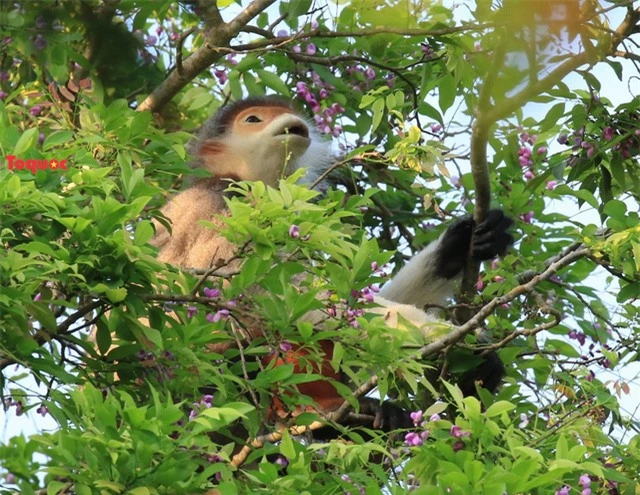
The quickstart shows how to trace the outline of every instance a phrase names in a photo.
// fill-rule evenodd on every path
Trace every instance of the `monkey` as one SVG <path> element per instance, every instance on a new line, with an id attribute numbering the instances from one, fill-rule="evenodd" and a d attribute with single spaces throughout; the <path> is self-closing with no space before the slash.
<path id="1" fill-rule="evenodd" d="M 218 266 L 222 275 L 236 272 L 241 261 L 233 259 L 238 247 L 218 233 L 224 223 L 213 215 L 228 215 L 225 200 L 228 183 L 241 180 L 260 181 L 276 188 L 278 180 L 303 167 L 310 170 L 304 180 L 311 185 L 330 165 L 333 159 L 329 143 L 322 141 L 309 121 L 299 114 L 291 102 L 281 97 L 268 96 L 246 98 L 223 107 L 203 125 L 196 138 L 189 146 L 194 166 L 210 172 L 212 177 L 199 178 L 188 188 L 171 199 L 161 212 L 172 227 L 155 220 L 156 233 L 151 242 L 157 247 L 159 260 L 179 267 L 205 269 Z M 453 294 L 469 257 L 482 261 L 504 255 L 514 239 L 508 231 L 513 221 L 500 210 L 492 210 L 484 222 L 476 224 L 472 217 L 465 217 L 452 223 L 440 237 L 414 256 L 383 287 L 375 299 L 373 312 L 385 315 L 389 326 L 396 326 L 400 317 L 421 328 L 427 328 L 438 318 L 422 309 L 427 305 L 443 305 Z M 375 416 L 374 427 L 389 431 L 399 427 L 406 428 L 412 425 L 408 413 L 389 401 L 361 398 L 360 403 L 361 412 Z M 494 393 L 504 375 L 504 367 L 495 353 L 489 357 L 467 381 L 464 390 L 467 395 L 474 394 L 476 381 Z M 317 381 L 298 385 L 299 392 L 313 398 L 321 412 L 335 411 L 345 401 L 329 381 Z M 324 362 L 318 365 L 318 372 L 335 381 L 343 378 L 328 365 L 332 358 L 333 342 L 321 341 L 321 347 L 325 355 Z M 216 344 L 215 352 L 224 352 L 231 344 Z M 250 331 L 249 338 L 260 338 L 261 330 Z M 211 222 L 208 226 L 200 225 L 201 219 Z"/>

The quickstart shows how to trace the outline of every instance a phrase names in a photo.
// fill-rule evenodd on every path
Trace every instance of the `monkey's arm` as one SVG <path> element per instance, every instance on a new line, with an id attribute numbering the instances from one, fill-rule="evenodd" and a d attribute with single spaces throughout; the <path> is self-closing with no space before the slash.
<path id="1" fill-rule="evenodd" d="M 442 305 L 453 294 L 456 284 L 462 273 L 470 252 L 476 260 L 483 261 L 504 254 L 514 240 L 507 230 L 513 222 L 500 210 L 491 210 L 486 220 L 477 226 L 472 217 L 466 217 L 455 222 L 435 241 L 413 257 L 381 291 L 380 295 L 386 299 L 399 303 L 413 305 L 419 308 L 429 304 Z M 472 246 L 472 236 L 474 241 Z"/>

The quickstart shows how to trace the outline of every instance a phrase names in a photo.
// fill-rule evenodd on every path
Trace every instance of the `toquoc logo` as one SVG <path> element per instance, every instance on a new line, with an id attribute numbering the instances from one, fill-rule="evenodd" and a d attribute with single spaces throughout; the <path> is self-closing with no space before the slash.
<path id="1" fill-rule="evenodd" d="M 34 174 L 39 170 L 51 169 L 52 170 L 67 170 L 67 165 L 66 167 L 67 159 L 60 159 L 62 160 L 54 159 L 49 160 L 39 159 L 25 159 L 19 158 L 14 155 L 9 155 L 6 157 L 8 170 L 20 170 L 25 169 L 30 171 Z"/>

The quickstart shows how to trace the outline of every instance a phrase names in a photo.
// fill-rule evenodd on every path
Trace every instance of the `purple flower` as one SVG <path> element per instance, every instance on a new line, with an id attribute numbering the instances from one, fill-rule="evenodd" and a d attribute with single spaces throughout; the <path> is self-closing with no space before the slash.
<path id="1" fill-rule="evenodd" d="M 47 27 L 47 23 L 46 19 L 42 16 L 38 16 L 35 21 L 35 28 L 39 30 L 42 30 L 46 28 Z"/>
<path id="2" fill-rule="evenodd" d="M 219 84 L 223 85 L 227 82 L 228 78 L 226 71 L 221 69 L 215 69 L 214 72 L 214 76 L 218 79 L 219 83 Z"/>
<path id="3" fill-rule="evenodd" d="M 590 487 L 591 483 L 591 480 L 588 474 L 582 474 L 579 479 L 579 483 L 583 488 L 587 488 Z"/>
<path id="4" fill-rule="evenodd" d="M 7 97 L 7 93 L 1 90 L 0 91 L 0 100 L 4 100 Z"/>
<path id="5" fill-rule="evenodd" d="M 436 413 L 430 416 L 429 421 L 437 421 L 441 419 L 440 415 Z"/>
<path id="6" fill-rule="evenodd" d="M 229 318 L 230 313 L 228 309 L 220 309 L 210 318 L 208 317 L 212 314 L 211 313 L 207 315 L 207 320 L 213 323 L 217 322 L 221 320 L 225 320 Z"/>
<path id="7" fill-rule="evenodd" d="M 604 128 L 602 132 L 603 136 L 606 141 L 610 141 L 614 138 L 615 132 L 613 128 L 609 126 L 608 126 Z"/>
<path id="8" fill-rule="evenodd" d="M 592 490 L 589 488 L 584 488 L 581 493 L 581 495 L 590 495 L 592 494 Z"/>
<path id="9" fill-rule="evenodd" d="M 216 288 L 211 288 L 205 287 L 203 290 L 204 296 L 210 298 L 218 298 L 221 294 L 221 293 L 220 289 Z"/>
<path id="10" fill-rule="evenodd" d="M 405 435 L 405 443 L 409 446 L 419 446 L 423 444 L 423 440 L 418 433 L 414 432 L 411 432 Z"/>
<path id="11" fill-rule="evenodd" d="M 549 190 L 554 190 L 558 183 L 558 181 L 556 180 L 551 180 L 547 182 L 546 187 Z"/>
<path id="12" fill-rule="evenodd" d="M 293 348 L 292 344 L 290 342 L 286 341 L 281 341 L 279 345 L 281 351 L 284 352 L 288 352 L 292 350 Z"/>
<path id="13" fill-rule="evenodd" d="M 460 426 L 456 425 L 452 425 L 450 432 L 451 436 L 452 436 L 455 438 L 461 438 L 462 436 L 462 430 Z"/>
<path id="14" fill-rule="evenodd" d="M 276 464 L 283 468 L 285 468 L 288 466 L 289 462 L 284 456 L 280 455 L 274 460 L 274 464 Z"/>
<path id="15" fill-rule="evenodd" d="M 37 408 L 36 412 L 42 416 L 44 417 L 46 416 L 48 412 L 48 408 L 43 404 L 42 404 Z"/>
<path id="16" fill-rule="evenodd" d="M 442 129 L 442 125 L 438 123 L 433 123 L 432 125 L 431 123 L 430 129 L 432 133 L 439 133 Z"/>
<path id="17" fill-rule="evenodd" d="M 292 224 L 289 229 L 289 236 L 295 239 L 298 239 L 300 236 L 300 229 L 298 225 Z"/>
<path id="18" fill-rule="evenodd" d="M 457 425 L 452 425 L 450 432 L 451 436 L 455 438 L 460 438 L 464 436 L 467 437 L 471 435 L 471 433 L 470 432 L 462 431 L 461 427 Z"/>
<path id="19" fill-rule="evenodd" d="M 34 45 L 37 49 L 42 50 L 47 47 L 47 42 L 45 38 L 40 34 L 39 34 L 35 37 L 34 44 Z"/>
<path id="20" fill-rule="evenodd" d="M 372 68 L 370 67 L 366 69 L 364 74 L 366 79 L 370 81 L 375 79 L 376 75 L 375 70 Z"/>
<path id="21" fill-rule="evenodd" d="M 531 179 L 535 178 L 535 174 L 533 171 L 529 170 L 527 170 L 524 174 L 524 178 L 527 180 L 531 180 Z"/>
<path id="22" fill-rule="evenodd" d="M 187 318 L 191 319 L 197 313 L 198 309 L 197 307 L 191 305 L 187 307 Z"/>
<path id="23" fill-rule="evenodd" d="M 411 411 L 410 416 L 415 426 L 418 426 L 422 420 L 423 413 L 422 410 L 417 410 L 419 411 L 412 412 Z"/>
<path id="24" fill-rule="evenodd" d="M 526 223 L 532 223 L 532 219 L 534 218 L 534 213 L 533 211 L 529 211 L 529 212 L 520 216 L 521 219 Z"/>
<path id="25" fill-rule="evenodd" d="M 555 495 L 569 495 L 570 487 L 568 486 L 563 486 L 563 487 L 555 492 Z"/>
<path id="26" fill-rule="evenodd" d="M 12 473 L 7 473 L 5 480 L 7 484 L 14 484 L 16 480 L 16 476 Z"/>
<path id="27" fill-rule="evenodd" d="M 580 345 L 584 345 L 586 341 L 586 336 L 584 333 L 580 332 L 579 331 L 576 335 L 576 338 L 580 344 Z"/>
<path id="28" fill-rule="evenodd" d="M 289 35 L 288 31 L 281 29 L 283 30 L 279 30 L 276 34 L 277 37 L 287 37 Z"/>
<path id="29" fill-rule="evenodd" d="M 546 146 L 542 146 L 537 149 L 538 156 L 539 155 L 543 155 L 547 153 L 548 149 Z"/>
<path id="30" fill-rule="evenodd" d="M 464 442 L 460 441 L 462 440 L 457 440 L 452 446 L 452 450 L 455 452 L 457 452 L 463 449 L 464 447 Z"/>
<path id="31" fill-rule="evenodd" d="M 300 45 L 295 45 L 292 47 L 292 51 L 295 53 L 299 53 L 301 52 L 301 48 Z"/>
<path id="32" fill-rule="evenodd" d="M 309 43 L 306 48 L 306 50 L 307 54 L 311 55 L 315 55 L 317 52 L 317 48 L 315 44 L 311 43 Z"/>
<path id="33" fill-rule="evenodd" d="M 147 36 L 145 41 L 146 45 L 153 46 L 157 43 L 157 37 L 152 35 L 148 35 L 150 36 Z"/>
<path id="34" fill-rule="evenodd" d="M 47 136 L 43 133 L 39 133 L 38 138 L 38 144 L 41 145 L 44 141 L 46 137 Z"/>
<path id="35" fill-rule="evenodd" d="M 34 296 L 33 301 L 35 302 L 40 301 L 42 297 L 42 294 L 40 293 L 38 293 Z"/>
<path id="36" fill-rule="evenodd" d="M 566 145 L 568 141 L 568 135 L 566 134 L 561 134 L 557 139 L 558 143 L 562 145 Z"/>
<path id="37" fill-rule="evenodd" d="M 34 105 L 30 110 L 30 114 L 35 117 L 37 117 L 41 112 L 42 111 L 42 107 L 39 105 Z"/>

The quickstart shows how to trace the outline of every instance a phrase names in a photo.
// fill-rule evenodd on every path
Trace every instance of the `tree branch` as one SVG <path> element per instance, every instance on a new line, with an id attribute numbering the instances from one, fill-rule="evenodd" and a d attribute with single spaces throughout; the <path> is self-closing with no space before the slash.
<path id="1" fill-rule="evenodd" d="M 233 39 L 248 22 L 275 2 L 275 0 L 255 0 L 231 21 L 227 23 L 222 22 L 222 17 L 208 10 L 209 14 L 207 20 L 210 24 L 206 41 L 199 49 L 185 60 L 182 65 L 182 71 L 174 70 L 168 76 L 138 107 L 138 111 L 146 111 L 157 112 L 173 98 L 176 94 L 202 71 L 206 69 L 222 57 L 223 53 L 220 48 L 229 46 L 229 42 Z"/>

